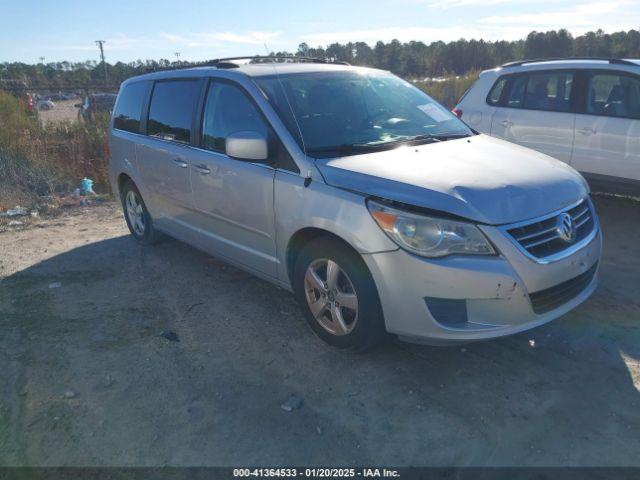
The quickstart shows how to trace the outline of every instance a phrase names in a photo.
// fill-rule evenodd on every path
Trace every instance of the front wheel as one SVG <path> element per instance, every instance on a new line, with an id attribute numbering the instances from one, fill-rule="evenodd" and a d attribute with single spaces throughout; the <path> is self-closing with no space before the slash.
<path id="1" fill-rule="evenodd" d="M 132 235 L 142 244 L 152 244 L 157 242 L 161 237 L 160 233 L 154 228 L 152 219 L 141 196 L 139 191 L 133 182 L 129 180 L 124 183 L 121 190 L 121 199 L 127 225 Z"/>
<path id="2" fill-rule="evenodd" d="M 365 263 L 357 253 L 341 242 L 329 237 L 321 237 L 312 241 L 303 248 L 296 261 L 293 278 L 296 297 L 311 328 L 325 342 L 335 347 L 356 351 L 364 351 L 382 342 L 387 338 L 382 311 L 375 283 Z"/>

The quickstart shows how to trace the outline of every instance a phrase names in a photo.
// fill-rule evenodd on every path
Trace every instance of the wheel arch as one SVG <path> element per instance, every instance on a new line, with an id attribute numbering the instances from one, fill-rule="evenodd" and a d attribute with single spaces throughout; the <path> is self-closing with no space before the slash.
<path id="1" fill-rule="evenodd" d="M 324 229 L 316 227 L 305 227 L 293 233 L 287 245 L 285 257 L 286 261 L 286 270 L 290 284 L 293 284 L 293 274 L 296 260 L 303 247 L 313 240 L 320 237 L 326 237 L 331 238 L 340 243 L 359 256 L 360 254 L 357 249 L 346 240 L 340 236 L 334 233 Z"/>
<path id="2" fill-rule="evenodd" d="M 134 184 L 135 187 L 139 189 L 134 180 L 128 174 L 123 172 L 118 175 L 116 184 L 117 184 L 118 191 L 117 193 L 119 198 L 122 194 L 122 189 L 124 185 L 127 181 L 129 181 Z"/>
<path id="3" fill-rule="evenodd" d="M 299 303 L 308 322 L 319 337 L 331 345 L 349 349 L 355 352 L 363 352 L 383 342 L 390 337 L 386 329 L 386 325 L 377 282 L 361 254 L 353 245 L 344 238 L 330 231 L 315 227 L 305 227 L 295 232 L 290 239 L 286 253 L 288 275 L 291 279 L 292 290 Z M 364 290 L 355 290 L 363 294 L 362 300 L 367 300 L 358 306 L 358 313 L 365 315 L 360 322 L 365 321 L 365 328 L 357 327 L 348 335 L 356 335 L 356 340 L 343 341 L 346 337 L 334 337 L 325 330 L 312 315 L 306 297 L 305 288 L 297 288 L 294 284 L 294 277 L 298 280 L 300 274 L 304 274 L 301 270 L 297 270 L 295 266 L 296 261 L 304 246 L 319 239 L 325 239 L 330 240 L 324 245 L 330 245 L 334 242 L 345 248 L 347 253 L 352 253 L 356 255 L 359 262 L 350 264 L 355 268 L 356 277 L 351 277 L 350 280 L 360 278 L 359 287 L 352 283 L 354 289 L 362 287 Z M 345 267 L 340 260 L 338 260 L 340 268 Z M 367 279 L 357 273 L 366 273 Z M 362 269 L 358 268 L 357 263 L 361 263 Z M 300 282 L 298 287 L 303 287 Z"/>

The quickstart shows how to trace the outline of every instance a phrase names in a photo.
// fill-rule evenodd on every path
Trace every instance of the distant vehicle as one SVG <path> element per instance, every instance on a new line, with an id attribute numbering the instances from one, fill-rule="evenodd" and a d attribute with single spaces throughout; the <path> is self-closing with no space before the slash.
<path id="1" fill-rule="evenodd" d="M 444 343 L 486 339 L 522 332 L 564 315 L 588 298 L 596 288 L 601 245 L 599 222 L 585 180 L 572 168 L 543 154 L 477 133 L 425 93 L 389 72 L 307 59 L 311 62 L 237 64 L 227 58 L 210 67 L 157 72 L 124 81 L 111 121 L 109 177 L 133 237 L 143 244 L 153 243 L 160 231 L 193 245 L 295 293 L 310 327 L 322 339 L 335 347 L 363 350 L 385 339 L 388 333 L 428 343 Z"/>
<path id="2" fill-rule="evenodd" d="M 79 120 L 92 121 L 95 115 L 102 113 L 111 114 L 117 98 L 117 94 L 105 93 L 99 93 L 86 96 L 82 104 L 76 104 L 75 106 L 79 108 L 78 117 Z"/>
<path id="3" fill-rule="evenodd" d="M 585 58 L 534 60 L 510 63 L 481 73 L 477 81 L 460 100 L 453 111 L 474 129 L 542 152 L 571 165 L 585 176 L 594 189 L 640 196 L 640 60 Z"/>
<path id="4" fill-rule="evenodd" d="M 49 100 L 39 100 L 37 104 L 37 109 L 43 111 L 50 110 L 56 107 L 53 101 Z"/>

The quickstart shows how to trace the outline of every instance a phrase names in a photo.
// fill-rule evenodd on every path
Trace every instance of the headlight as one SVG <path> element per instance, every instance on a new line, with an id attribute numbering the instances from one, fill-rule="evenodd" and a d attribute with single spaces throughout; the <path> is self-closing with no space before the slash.
<path id="1" fill-rule="evenodd" d="M 369 200 L 367 203 L 369 211 L 382 230 L 396 243 L 402 248 L 421 256 L 430 257 L 441 257 L 454 254 L 489 255 L 496 253 L 492 246 L 477 227 L 470 223 L 426 216 L 393 208 L 377 202 Z"/>

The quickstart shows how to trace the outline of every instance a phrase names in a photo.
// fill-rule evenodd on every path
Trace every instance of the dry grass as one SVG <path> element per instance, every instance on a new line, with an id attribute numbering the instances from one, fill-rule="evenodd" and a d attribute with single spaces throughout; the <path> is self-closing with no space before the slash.
<path id="1" fill-rule="evenodd" d="M 33 117 L 26 113 L 24 104 L 9 94 L 0 91 L 0 209 L 6 209 L 19 203 L 26 206 L 35 204 L 39 197 L 68 191 L 78 186 L 82 178 L 86 176 L 95 180 L 97 189 L 107 189 L 107 158 L 105 147 L 108 117 L 97 118 L 93 123 L 82 123 L 65 121 L 48 123 L 43 126 Z"/>
<path id="2" fill-rule="evenodd" d="M 452 109 L 460 98 L 475 81 L 478 77 L 478 73 L 474 72 L 464 76 L 448 78 L 442 81 L 418 82 L 414 83 L 417 87 L 423 90 L 446 107 Z"/>

